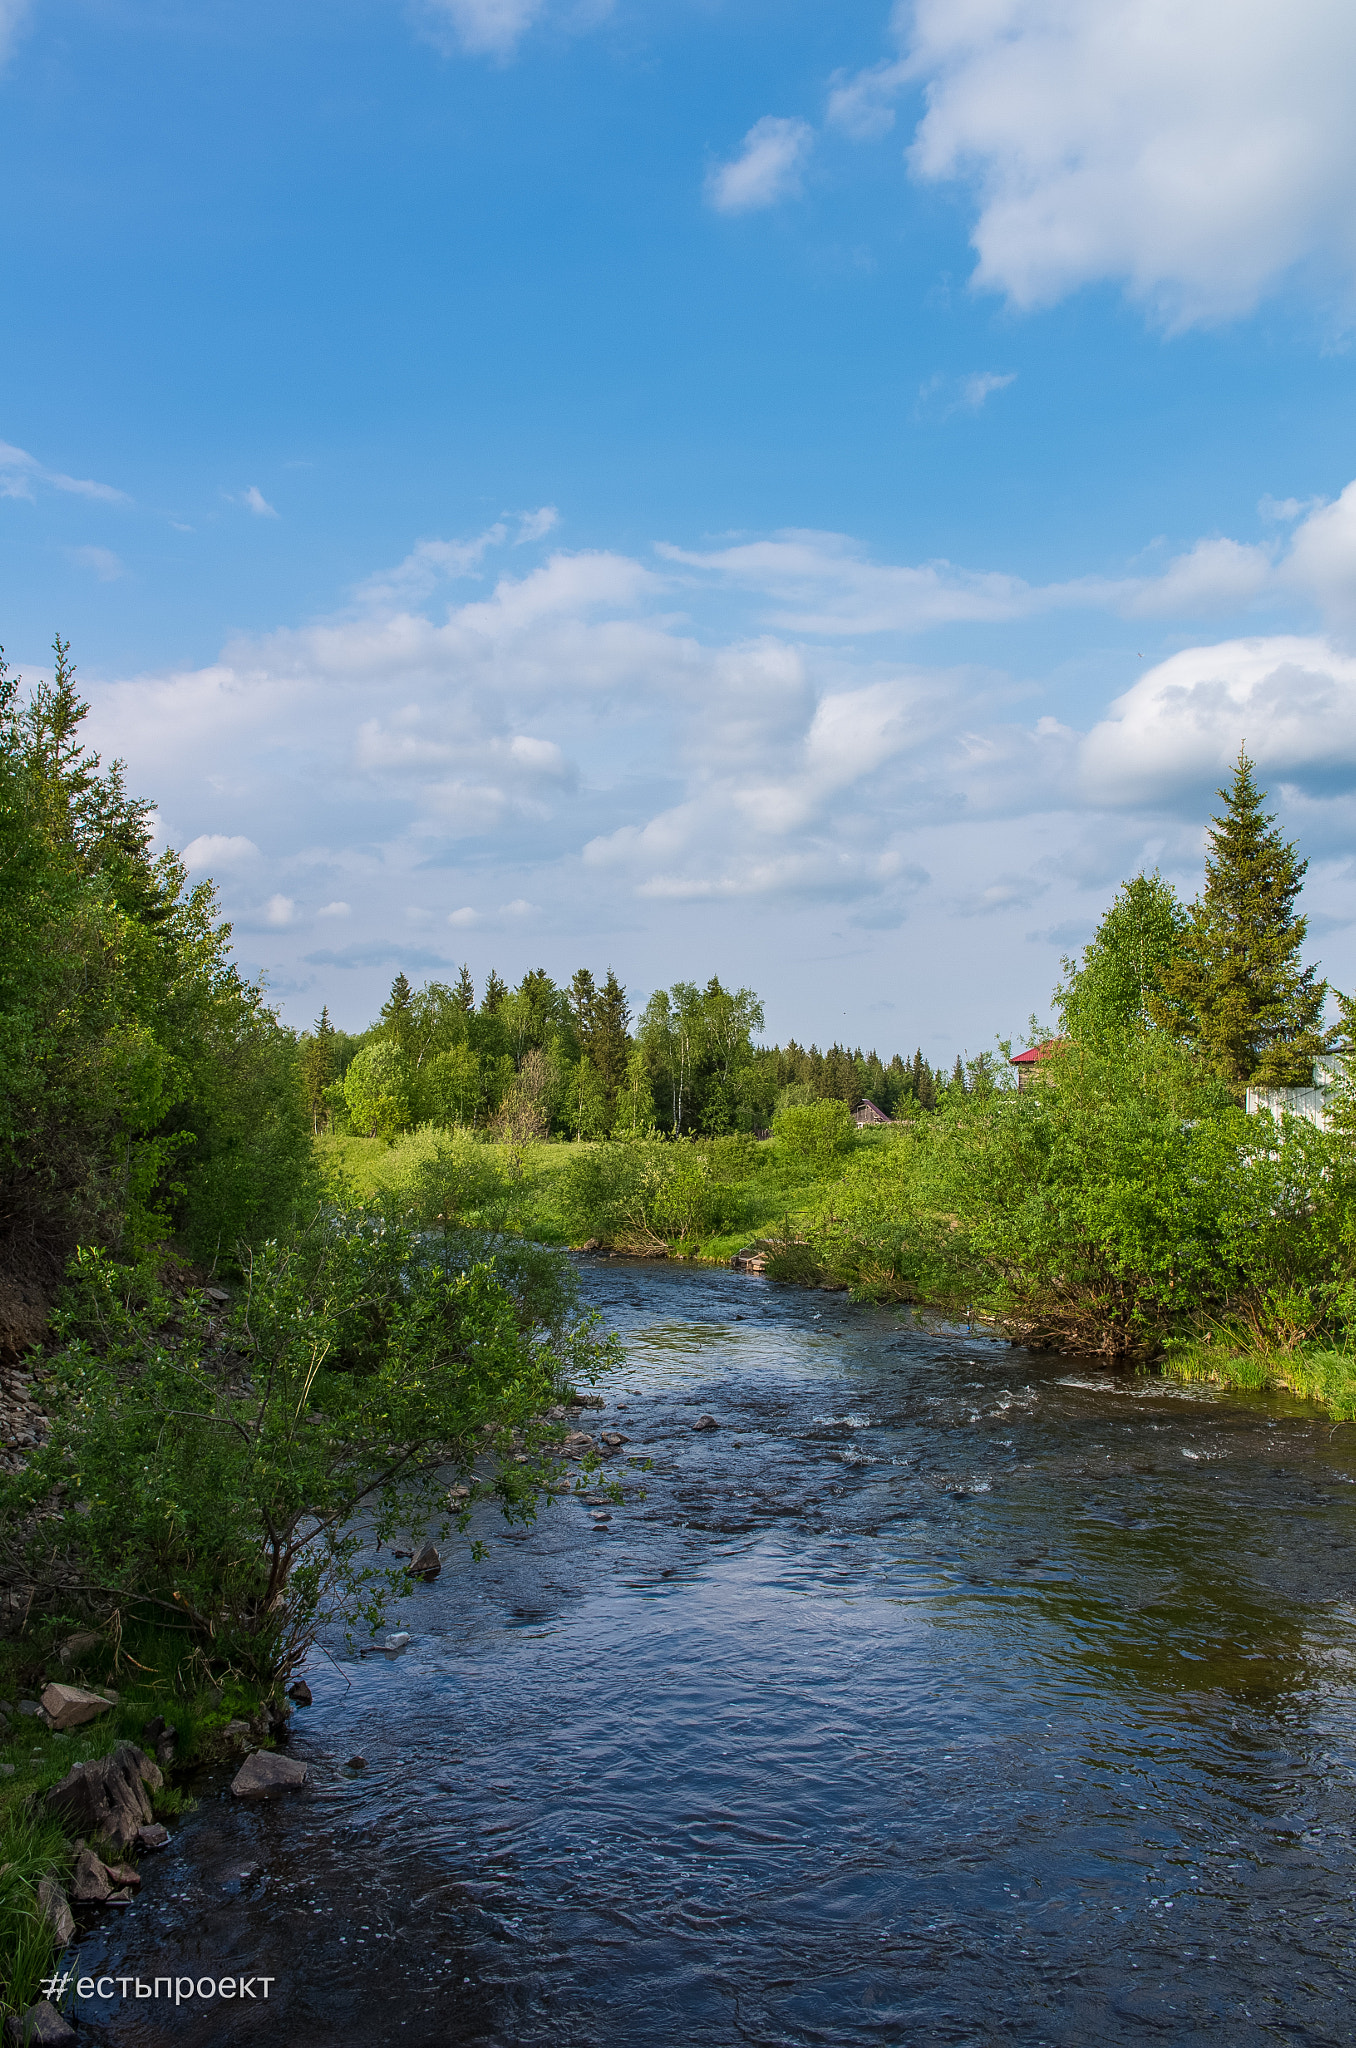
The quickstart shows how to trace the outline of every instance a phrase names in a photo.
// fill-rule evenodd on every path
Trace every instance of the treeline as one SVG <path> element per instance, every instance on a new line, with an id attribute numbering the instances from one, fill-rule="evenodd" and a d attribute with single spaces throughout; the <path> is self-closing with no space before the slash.
<path id="1" fill-rule="evenodd" d="M 704 987 L 684 982 L 654 994 L 634 1021 L 625 990 L 610 967 L 601 982 L 585 967 L 563 988 L 538 968 L 511 990 L 492 969 L 478 1001 L 470 970 L 464 966 L 457 981 L 414 988 L 401 972 L 376 1022 L 358 1035 L 337 1030 L 326 1009 L 299 1042 L 300 1073 L 313 1130 L 391 1137 L 421 1125 L 485 1128 L 512 1141 L 707 1136 L 766 1130 L 779 1109 L 820 1100 L 839 1100 L 852 1109 L 868 1099 L 889 1118 L 935 1107 L 946 1086 L 968 1085 L 967 1070 L 959 1058 L 949 1076 L 931 1067 L 920 1052 L 883 1063 L 876 1051 L 758 1046 L 763 1008 L 751 989 L 727 990 L 715 976 Z"/>

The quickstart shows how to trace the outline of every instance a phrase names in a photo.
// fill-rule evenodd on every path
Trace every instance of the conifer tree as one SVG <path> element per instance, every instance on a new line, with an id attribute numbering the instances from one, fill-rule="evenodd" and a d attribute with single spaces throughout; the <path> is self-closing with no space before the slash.
<path id="1" fill-rule="evenodd" d="M 306 1044 L 303 1055 L 303 1078 L 308 1108 L 313 1120 L 313 1133 L 319 1133 L 323 1121 L 328 1121 L 329 1113 L 324 1091 L 334 1078 L 335 1054 L 334 1042 L 336 1034 L 325 1005 L 314 1029 L 314 1034 Z"/>
<path id="2" fill-rule="evenodd" d="M 626 1079 L 629 1047 L 630 1014 L 625 989 L 610 966 L 605 981 L 596 998 L 592 1058 L 611 1097 Z"/>
<path id="3" fill-rule="evenodd" d="M 1295 909 L 1308 865 L 1279 833 L 1254 778 L 1252 762 L 1241 747 L 1230 789 L 1217 791 L 1225 808 L 1212 819 L 1203 894 L 1192 904 L 1179 947 L 1161 973 L 1162 995 L 1149 997 L 1150 1015 L 1197 1050 L 1210 1069 L 1240 1089 L 1251 1083 L 1273 1086 L 1310 1084 L 1314 1058 L 1331 1042 L 1320 1021 L 1328 986 L 1300 958 L 1308 923 Z"/>
<path id="4" fill-rule="evenodd" d="M 481 1007 L 483 1013 L 489 1015 L 496 1014 L 502 1007 L 508 995 L 507 986 L 492 967 L 486 981 Z"/>
<path id="5" fill-rule="evenodd" d="M 454 993 L 454 1000 L 459 1008 L 469 1016 L 475 1009 L 475 991 L 474 982 L 467 964 L 463 962 Z"/>
<path id="6" fill-rule="evenodd" d="M 402 970 L 394 979 L 389 996 L 380 1013 L 388 1036 L 402 1053 L 407 1050 L 413 1024 L 414 995 L 411 985 Z"/>

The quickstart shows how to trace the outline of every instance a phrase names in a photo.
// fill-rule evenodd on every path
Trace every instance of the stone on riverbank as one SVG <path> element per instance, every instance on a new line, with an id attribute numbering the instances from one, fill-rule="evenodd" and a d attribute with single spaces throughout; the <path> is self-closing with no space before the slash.
<path id="1" fill-rule="evenodd" d="M 78 1764 L 47 1794 L 46 1807 L 52 1816 L 71 1822 L 76 1832 L 95 1839 L 105 1837 L 120 1848 L 126 1848 L 153 1817 L 147 1789 L 159 1790 L 165 1781 L 153 1760 L 132 1743 L 122 1743 L 107 1757 Z"/>
<path id="2" fill-rule="evenodd" d="M 45 2000 L 28 2008 L 21 2014 L 11 2016 L 6 2023 L 5 2036 L 6 2048 L 76 2048 L 77 2036 L 73 2028 L 55 2006 Z"/>
<path id="3" fill-rule="evenodd" d="M 46 1921 L 57 1947 L 62 1949 L 73 1939 L 75 1930 L 73 1917 L 64 1892 L 59 1884 L 51 1877 L 43 1877 L 37 1886 L 40 1916 Z"/>
<path id="4" fill-rule="evenodd" d="M 309 1768 L 299 1760 L 269 1752 L 254 1752 L 243 1764 L 229 1787 L 233 1795 L 241 1799 L 259 1799 L 272 1797 L 301 1786 L 306 1780 Z"/>
<path id="5" fill-rule="evenodd" d="M 170 1837 L 167 1828 L 161 1823 L 150 1823 L 139 1828 L 136 1832 L 136 1845 L 142 1852 L 149 1852 L 164 1849 L 169 1845 Z"/>
<path id="6" fill-rule="evenodd" d="M 597 1449 L 593 1437 L 581 1431 L 570 1431 L 561 1447 L 562 1455 L 568 1460 L 577 1461 Z"/>
<path id="7" fill-rule="evenodd" d="M 89 1722 L 110 1709 L 115 1701 L 78 1687 L 50 1682 L 41 1695 L 41 1705 L 55 1731 L 62 1732 Z"/>
<path id="8" fill-rule="evenodd" d="M 114 1886 L 102 1861 L 86 1846 L 80 1844 L 72 1875 L 70 1896 L 80 1903 L 101 1903 L 108 1898 Z"/>
<path id="9" fill-rule="evenodd" d="M 299 1679 L 289 1688 L 288 1697 L 301 1706 L 308 1706 L 313 1703 L 313 1695 L 311 1689 L 304 1679 Z"/>

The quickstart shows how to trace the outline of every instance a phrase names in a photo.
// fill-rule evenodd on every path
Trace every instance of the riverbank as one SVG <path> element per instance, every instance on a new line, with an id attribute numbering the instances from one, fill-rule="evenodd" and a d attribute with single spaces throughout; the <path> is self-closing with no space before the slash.
<path id="1" fill-rule="evenodd" d="M 1207 1384 L 1238 1392 L 1260 1393 L 1283 1391 L 1319 1405 L 1338 1422 L 1356 1420 L 1356 1356 L 1317 1347 L 1300 1348 L 1288 1353 L 1230 1351 L 1225 1343 L 1192 1338 L 1168 1342 L 1162 1362 L 1162 1371 L 1184 1384 Z"/>
<path id="2" fill-rule="evenodd" d="M 274 1740 L 291 1708 L 235 1678 L 184 1687 L 180 1645 L 144 1632 L 125 1640 L 112 1630 L 39 1628 L 32 1633 L 0 1644 L 0 2015 L 29 2008 L 73 1933 L 67 1899 L 79 1843 L 71 1838 L 68 1823 L 48 1813 L 47 1796 L 75 1767 L 105 1759 L 128 1743 L 155 1763 L 164 1782 L 147 1792 L 153 1821 L 173 1824 L 193 1803 L 173 1780 Z M 82 1724 L 62 1730 L 42 1707 L 43 1694 L 52 1684 L 108 1700 L 107 1707 Z M 141 1879 L 142 1852 L 133 1843 L 117 1859 Z"/>

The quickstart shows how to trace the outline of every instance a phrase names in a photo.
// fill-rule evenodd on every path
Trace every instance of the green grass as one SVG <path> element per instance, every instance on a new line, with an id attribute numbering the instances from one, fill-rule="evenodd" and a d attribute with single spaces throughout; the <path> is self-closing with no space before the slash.
<path id="1" fill-rule="evenodd" d="M 1162 1370 L 1185 1382 L 1211 1383 L 1237 1391 L 1263 1392 L 1284 1391 L 1321 1406 L 1337 1421 L 1356 1420 L 1356 1355 L 1319 1348 L 1302 1348 L 1288 1354 L 1250 1350 L 1231 1351 L 1219 1343 L 1207 1343 L 1194 1339 L 1169 1341 Z"/>
<path id="2" fill-rule="evenodd" d="M 818 1173 L 786 1155 L 777 1141 L 763 1141 L 752 1146 L 748 1175 L 724 1189 L 725 1214 L 720 1224 L 702 1236 L 670 1241 L 670 1255 L 702 1263 L 728 1263 L 734 1254 L 759 1239 L 797 1239 L 807 1216 L 821 1210 L 851 1158 L 891 1143 L 893 1133 L 869 1129 L 857 1135 L 853 1152 L 842 1156 Z M 521 1173 L 523 1193 L 511 1227 L 544 1244 L 567 1245 L 572 1240 L 560 1208 L 560 1186 L 574 1159 L 591 1146 L 571 1141 L 533 1144 L 519 1150 L 487 1141 L 486 1150 L 504 1168 Z M 315 1140 L 323 1174 L 339 1174 L 360 1197 L 368 1200 L 395 1191 L 430 1139 L 425 1132 L 412 1132 L 393 1140 L 329 1135 Z"/>

